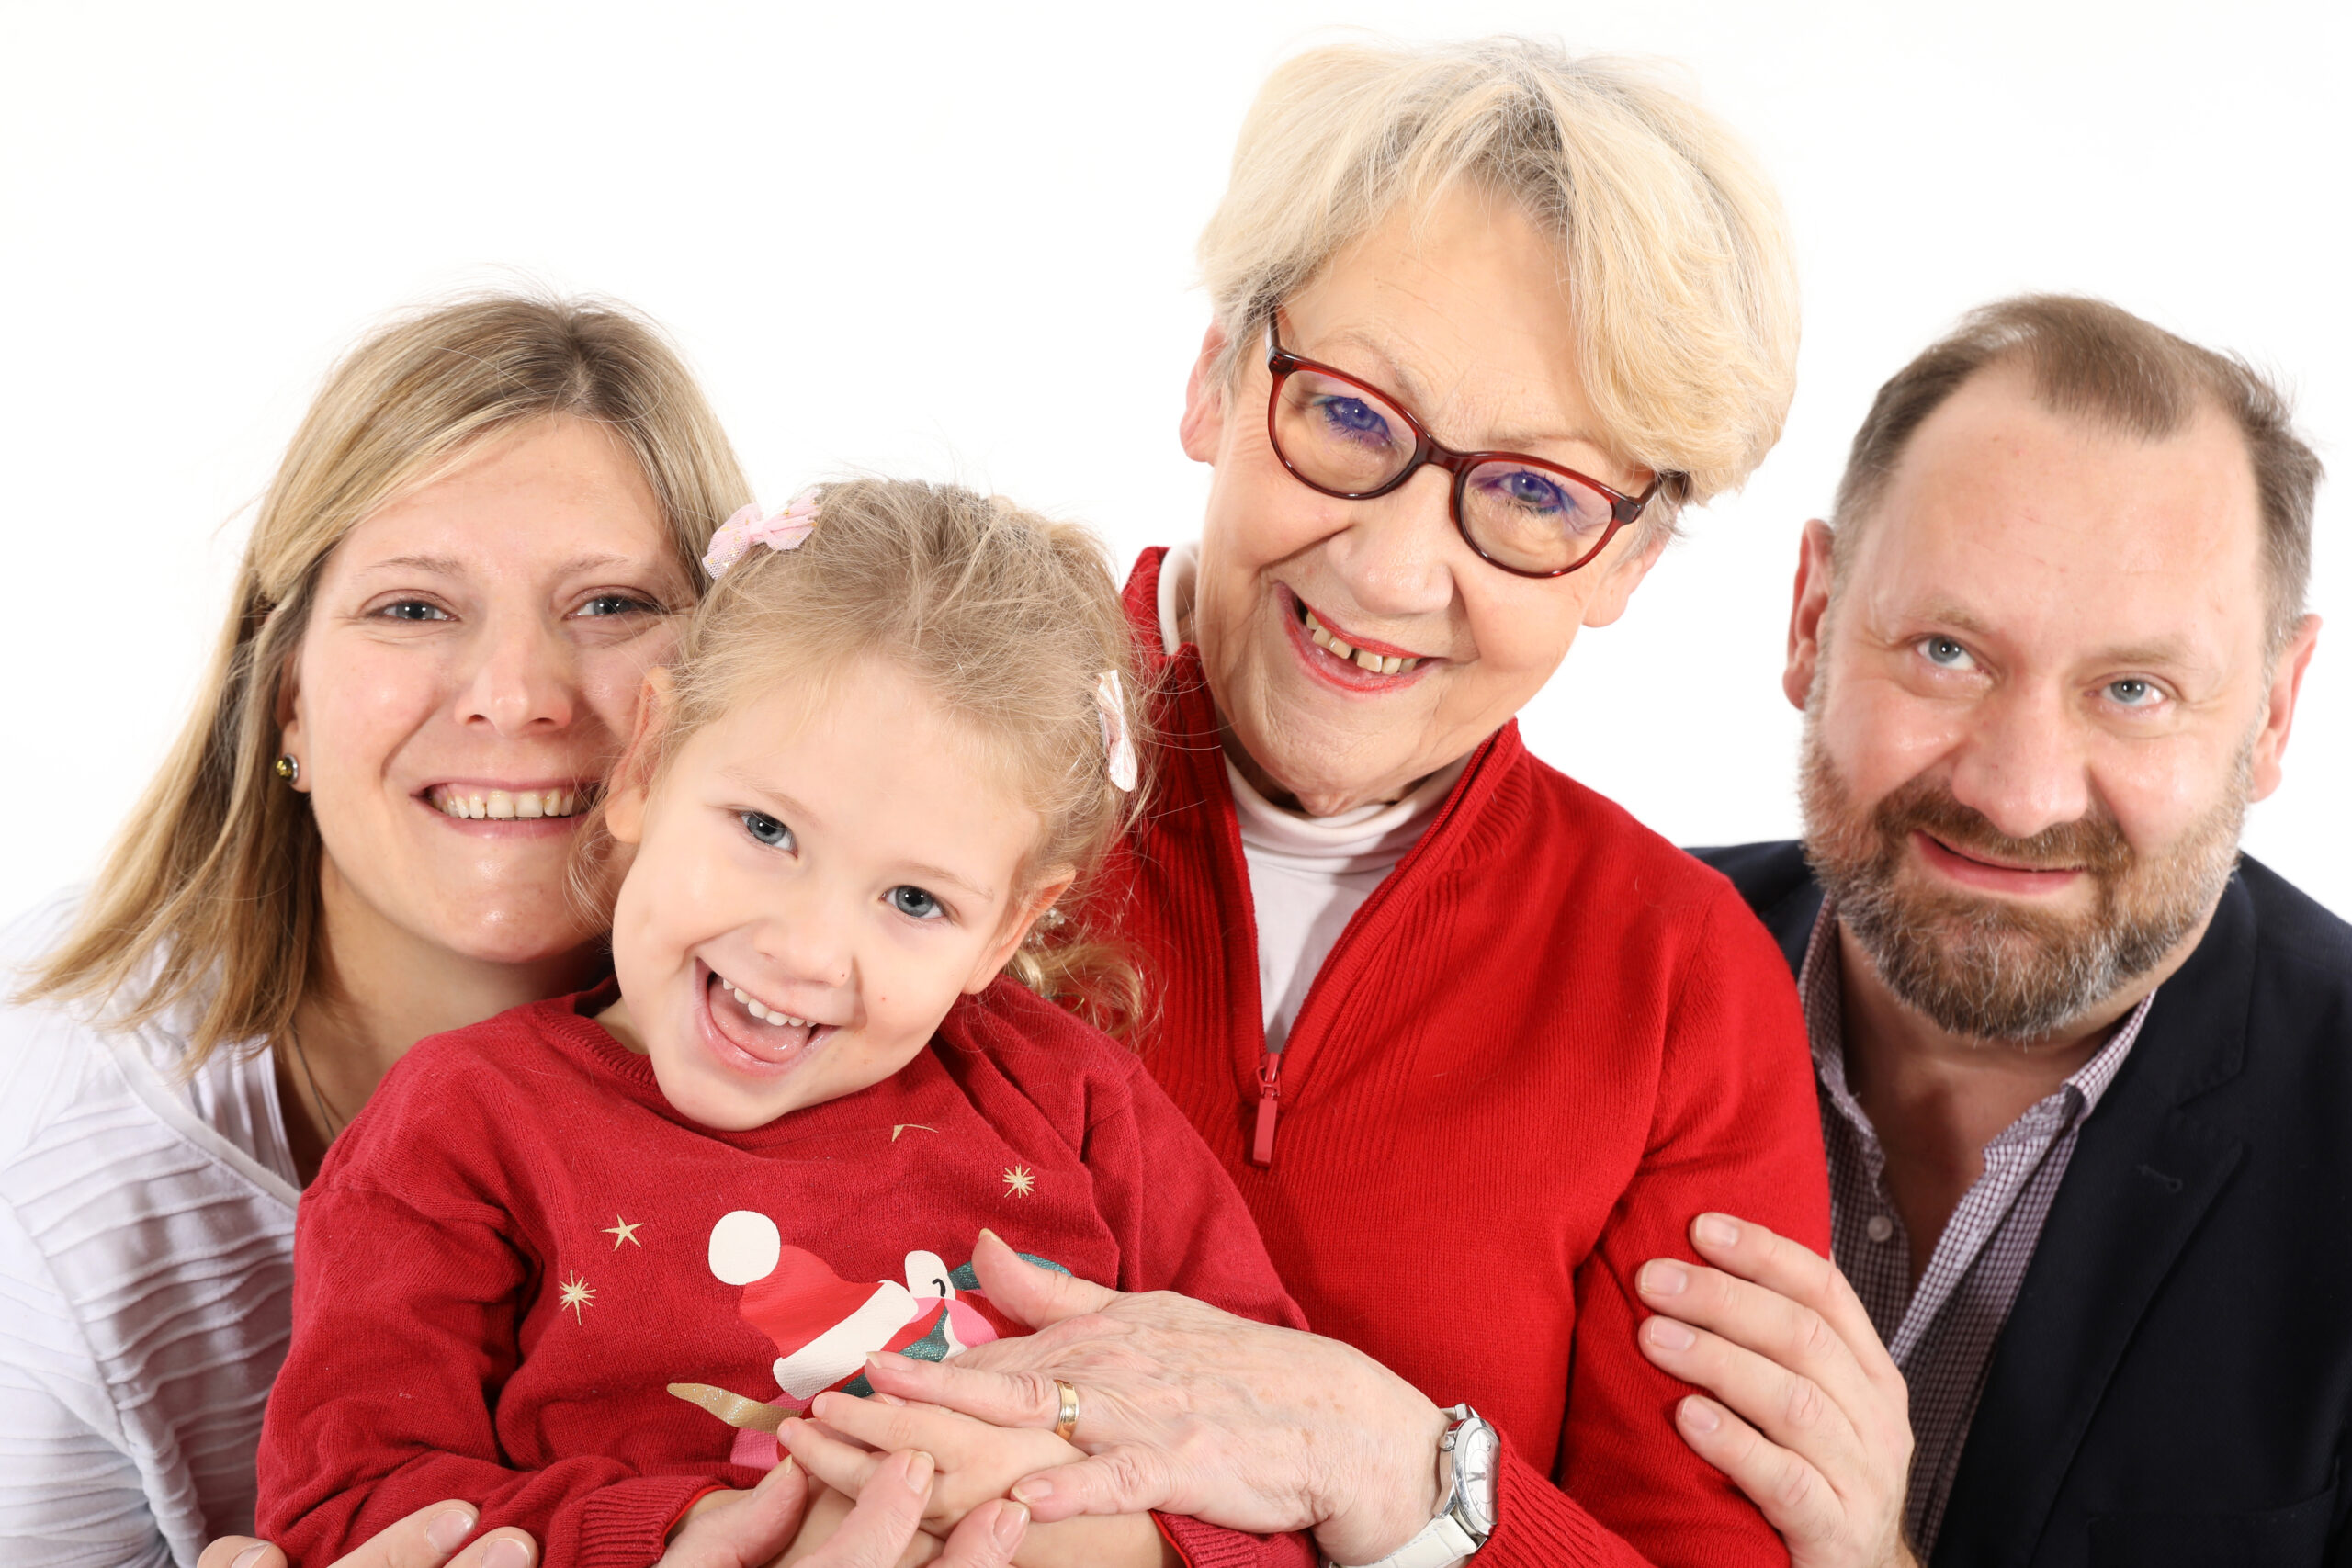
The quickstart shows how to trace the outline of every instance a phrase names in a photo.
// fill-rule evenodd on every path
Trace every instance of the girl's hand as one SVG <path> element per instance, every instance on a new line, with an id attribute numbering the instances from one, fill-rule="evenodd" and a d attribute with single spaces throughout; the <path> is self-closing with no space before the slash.
<path id="1" fill-rule="evenodd" d="M 1830 1261 L 1756 1224 L 1710 1213 L 1693 1222 L 1692 1245 L 1713 1269 L 1662 1258 L 1645 1265 L 1636 1280 L 1643 1303 L 1656 1314 L 1638 1331 L 1641 1350 L 1657 1367 L 1715 1395 L 1685 1397 L 1678 1406 L 1675 1424 L 1691 1449 L 1727 1475 L 1784 1538 L 1794 1568 L 1913 1568 L 1903 1530 L 1912 1439 L 1905 1383 L 1849 1283 Z"/>
<path id="2" fill-rule="evenodd" d="M 1055 1379 L 1067 1380 L 1080 1393 L 1076 1442 L 1090 1457 L 1032 1475 L 1012 1489 L 1042 1525 L 1080 1515 L 1141 1514 L 1155 1508 L 1257 1534 L 1312 1529 L 1325 1555 L 1342 1562 L 1374 1562 L 1408 1540 L 1436 1514 L 1436 1455 L 1448 1418 L 1418 1391 L 1358 1350 L 1317 1336 L 1251 1322 L 1167 1292 L 1128 1296 L 1026 1264 L 1001 1239 L 983 1231 L 972 1262 L 990 1303 L 1039 1332 L 981 1346 L 938 1364 L 890 1354 L 868 1357 L 865 1374 L 876 1390 L 958 1411 L 1002 1427 L 1051 1431 L 1060 1406 Z"/>
<path id="3" fill-rule="evenodd" d="M 1038 1471 L 1082 1460 L 1083 1453 L 1049 1432 L 998 1427 L 940 1406 L 910 1404 L 882 1393 L 869 1400 L 832 1393 L 820 1397 L 812 1412 L 820 1421 L 787 1421 L 779 1435 L 796 1461 L 837 1495 L 859 1497 L 888 1453 L 912 1449 L 932 1455 L 938 1466 L 922 1523 L 925 1531 L 944 1537 L 976 1509 L 1003 1496 L 1013 1484 Z M 1148 1513 L 1103 1517 L 1081 1517 L 1032 1526 L 1016 1561 L 1025 1568 L 1057 1568 L 1060 1564 L 1160 1564 L 1178 1562 Z"/>
<path id="4" fill-rule="evenodd" d="M 788 1563 L 803 1568 L 909 1568 L 930 1562 L 940 1568 L 1006 1568 L 1028 1529 L 1028 1513 L 1021 1505 L 1001 1500 L 972 1509 L 942 1545 L 920 1528 L 935 1469 L 928 1454 L 901 1452 L 875 1458 L 862 1495 L 853 1504 L 820 1485 L 812 1485 L 799 1465 L 790 1460 L 774 1469 L 752 1492 L 718 1492 L 700 1501 L 673 1531 L 671 1543 L 656 1568 L 755 1568 Z"/>
<path id="5" fill-rule="evenodd" d="M 798 1568 L 900 1568 L 929 1562 L 936 1568 L 1007 1568 L 1023 1541 L 1030 1517 L 1025 1507 L 1001 1498 L 975 1506 L 947 1537 L 943 1548 L 920 1529 L 935 1471 L 928 1454 L 900 1452 L 878 1459 L 867 1476 L 862 1493 L 820 1548 L 797 1561 Z"/>
<path id="6" fill-rule="evenodd" d="M 469 1541 L 479 1513 L 471 1504 L 449 1501 L 432 1505 L 388 1527 L 336 1562 L 333 1568 L 532 1568 L 538 1554 L 536 1541 L 525 1531 L 509 1526 Z M 213 1540 L 201 1552 L 198 1568 L 287 1568 L 287 1560 L 279 1548 L 254 1538 L 231 1537 Z"/>
<path id="7" fill-rule="evenodd" d="M 928 1454 L 937 1466 L 922 1523 L 926 1530 L 944 1537 L 980 1503 L 1005 1496 L 1015 1483 L 1035 1472 L 1084 1459 L 1083 1453 L 1049 1431 L 1000 1427 L 935 1404 L 911 1404 L 886 1394 L 865 1400 L 838 1393 L 820 1395 L 810 1411 L 817 1420 L 786 1420 L 778 1438 L 812 1478 L 854 1500 L 885 1456 L 910 1450 Z"/>

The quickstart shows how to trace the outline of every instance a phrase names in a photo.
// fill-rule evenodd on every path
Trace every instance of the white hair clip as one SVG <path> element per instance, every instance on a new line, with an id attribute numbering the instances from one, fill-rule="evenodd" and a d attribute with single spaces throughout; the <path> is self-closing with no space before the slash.
<path id="1" fill-rule="evenodd" d="M 822 488 L 811 486 L 794 498 L 783 511 L 763 518 L 756 505 L 745 505 L 715 533 L 703 563 L 713 578 L 720 577 L 732 567 L 757 543 L 781 552 L 795 549 L 814 531 Z"/>
<path id="2" fill-rule="evenodd" d="M 1135 745 L 1127 726 L 1121 679 L 1116 670 L 1102 671 L 1096 680 L 1095 694 L 1110 780 L 1122 793 L 1132 793 L 1138 782 L 1139 765 Z"/>

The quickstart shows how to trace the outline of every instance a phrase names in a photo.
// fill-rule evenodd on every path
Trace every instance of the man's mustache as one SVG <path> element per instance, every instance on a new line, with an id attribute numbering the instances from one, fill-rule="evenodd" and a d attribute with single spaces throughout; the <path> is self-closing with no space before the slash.
<path id="1" fill-rule="evenodd" d="M 2115 818 L 2096 797 L 2084 816 L 2072 821 L 2054 824 L 2028 838 L 2017 838 L 2002 832 L 1980 812 L 1956 800 L 1940 782 L 1916 778 L 1883 799 L 1871 813 L 1887 856 L 1894 857 L 1913 831 L 1922 831 L 1961 854 L 2003 864 L 2038 869 L 2080 869 L 2103 878 L 2121 872 L 2131 863 L 2133 854 Z"/>

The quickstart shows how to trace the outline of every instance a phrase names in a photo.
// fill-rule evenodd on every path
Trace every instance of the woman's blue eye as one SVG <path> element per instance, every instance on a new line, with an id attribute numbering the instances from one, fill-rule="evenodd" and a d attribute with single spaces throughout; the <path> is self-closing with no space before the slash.
<path id="1" fill-rule="evenodd" d="M 1528 510 L 1547 513 L 1566 509 L 1570 504 L 1560 485 L 1531 470 L 1515 469 L 1503 476 L 1498 487 L 1501 498 L 1512 505 Z"/>
<path id="2" fill-rule="evenodd" d="M 745 810 L 738 814 L 748 834 L 756 841 L 765 846 L 789 848 L 792 842 L 792 835 L 788 828 L 779 820 L 757 810 Z"/>
<path id="3" fill-rule="evenodd" d="M 1317 404 L 1327 423 L 1335 432 L 1356 440 L 1385 439 L 1388 433 L 1388 423 L 1378 411 L 1363 399 L 1336 395 L 1321 398 Z"/>
<path id="4" fill-rule="evenodd" d="M 917 919 L 931 919 L 940 918 L 944 911 L 935 897 L 922 889 L 907 884 L 891 888 L 887 896 L 893 908 L 899 913 Z"/>
<path id="5" fill-rule="evenodd" d="M 448 615 L 437 606 L 424 601 L 401 601 L 382 607 L 376 614 L 385 618 L 415 623 L 449 619 Z"/>
<path id="6" fill-rule="evenodd" d="M 584 604 L 576 614 L 594 618 L 630 614 L 636 612 L 656 612 L 661 607 L 643 599 L 618 592 L 596 594 Z"/>

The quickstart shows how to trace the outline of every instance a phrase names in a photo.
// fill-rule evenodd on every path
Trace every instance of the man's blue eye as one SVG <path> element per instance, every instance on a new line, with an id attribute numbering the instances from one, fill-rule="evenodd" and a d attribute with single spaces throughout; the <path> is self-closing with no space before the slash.
<path id="1" fill-rule="evenodd" d="M 1947 666 L 1956 663 L 1966 657 L 1966 649 L 1955 640 L 1948 637 L 1932 637 L 1925 640 L 1922 650 L 1932 662 Z"/>
<path id="2" fill-rule="evenodd" d="M 888 897 L 893 908 L 902 914 L 916 919 L 936 919 L 944 913 L 937 900 L 925 890 L 911 886 L 903 885 L 890 889 Z"/>
<path id="3" fill-rule="evenodd" d="M 745 810 L 738 814 L 748 834 L 761 844 L 770 847 L 789 847 L 792 838 L 790 831 L 781 821 L 757 810 Z"/>
<path id="4" fill-rule="evenodd" d="M 2153 686 L 2146 681 L 2136 679 L 2123 679 L 2109 683 L 2109 692 L 2115 700 L 2126 706 L 2146 706 L 2155 694 Z"/>

